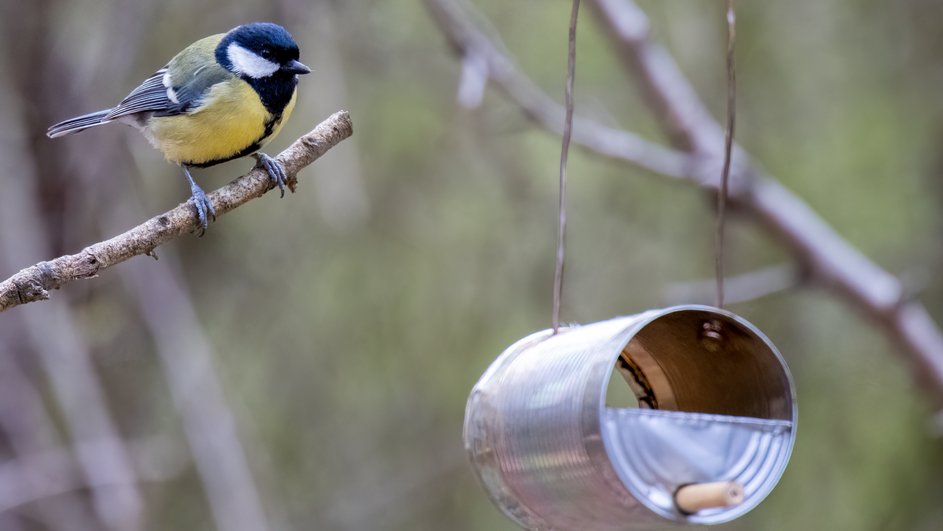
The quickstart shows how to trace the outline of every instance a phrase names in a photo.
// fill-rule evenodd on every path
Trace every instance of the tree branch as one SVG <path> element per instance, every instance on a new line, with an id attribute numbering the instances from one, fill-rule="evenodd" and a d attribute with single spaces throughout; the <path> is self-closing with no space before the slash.
<path id="1" fill-rule="evenodd" d="M 545 129 L 556 134 L 562 134 L 564 111 L 563 107 L 531 81 L 500 48 L 469 20 L 469 14 L 456 3 L 445 0 L 425 0 L 427 8 L 455 53 L 465 59 L 467 68 L 482 68 L 481 76 L 492 81 L 506 96 L 522 110 L 526 117 Z M 572 143 L 601 156 L 625 162 L 660 175 L 682 178 L 689 173 L 690 156 L 645 139 L 634 133 L 606 126 L 598 122 L 574 115 Z"/>
<path id="2" fill-rule="evenodd" d="M 743 160 L 738 172 L 741 186 L 731 187 L 731 200 L 755 218 L 768 232 L 788 249 L 813 281 L 829 289 L 881 327 L 892 341 L 917 382 L 929 392 L 937 403 L 943 403 L 943 335 L 922 304 L 907 297 L 898 279 L 875 264 L 845 240 L 802 200 L 758 167 Z M 709 160 L 723 145 L 723 133 L 667 51 L 650 40 L 648 16 L 631 0 L 590 0 L 590 4 L 611 40 L 618 56 L 648 97 L 663 127 L 678 147 L 694 154 L 707 154 Z"/>
<path id="3" fill-rule="evenodd" d="M 168 241 L 200 228 L 192 203 L 188 201 L 125 232 L 108 240 L 91 245 L 76 254 L 63 256 L 28 267 L 0 283 L 0 312 L 21 304 L 48 299 L 50 291 L 74 280 L 95 277 L 100 271 L 138 255 L 151 255 L 157 247 Z M 334 114 L 311 131 L 298 139 L 278 156 L 277 160 L 282 163 L 289 178 L 289 186 L 293 193 L 297 182 L 297 173 L 320 157 L 331 148 L 352 134 L 352 122 L 346 110 Z M 218 217 L 264 194 L 274 187 L 265 170 L 257 168 L 247 174 L 208 194 L 215 208 Z"/>
<path id="4" fill-rule="evenodd" d="M 921 303 L 907 297 L 899 281 L 856 250 L 803 201 L 750 161 L 742 149 L 737 148 L 731 175 L 730 205 L 753 216 L 759 225 L 787 249 L 811 281 L 831 290 L 848 304 L 870 318 L 894 344 L 913 376 L 938 403 L 943 403 L 943 334 Z M 668 52 L 650 39 L 648 18 L 631 0 L 589 0 L 589 4 L 612 43 L 613 48 L 629 74 L 637 83 L 675 150 L 643 139 L 636 134 L 582 120 L 577 122 L 574 142 L 594 154 L 621 161 L 661 176 L 685 179 L 715 194 L 718 186 L 724 134 Z M 463 58 L 480 57 L 488 67 L 485 73 L 533 122 L 558 135 L 562 108 L 535 86 L 471 19 L 470 13 L 453 0 L 425 0 L 428 10 L 453 49 Z"/>

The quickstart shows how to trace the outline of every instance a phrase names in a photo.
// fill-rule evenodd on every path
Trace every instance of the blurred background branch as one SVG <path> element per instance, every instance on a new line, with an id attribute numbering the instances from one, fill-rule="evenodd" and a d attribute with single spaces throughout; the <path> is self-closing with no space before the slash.
<path id="1" fill-rule="evenodd" d="M 513 60 L 502 51 L 502 46 L 473 24 L 472 18 L 481 19 L 467 13 L 470 7 L 466 4 L 444 0 L 424 0 L 425 4 L 454 51 L 463 60 L 463 74 L 459 97 L 460 101 L 468 97 L 461 94 L 474 77 L 495 83 L 534 123 L 555 134 L 562 134 L 564 109 L 517 68 Z M 574 119 L 573 143 L 595 154 L 625 162 L 659 175 L 682 178 L 688 174 L 692 163 L 685 154 L 647 140 L 632 132 L 610 127 L 576 115 Z"/>
<path id="2" fill-rule="evenodd" d="M 740 148 L 732 174 L 731 201 L 733 206 L 750 215 L 766 230 L 786 247 L 814 283 L 830 289 L 885 330 L 889 339 L 894 342 L 913 375 L 938 405 L 943 405 L 943 335 L 920 303 L 905 297 L 899 281 L 876 265 L 842 238 L 804 202 L 748 160 Z M 648 18 L 632 0 L 589 0 L 589 4 L 626 70 L 637 83 L 671 143 L 687 155 L 686 177 L 715 194 L 719 181 L 724 130 L 711 116 L 670 55 L 650 38 Z M 513 67 L 513 61 L 500 54 L 484 32 L 476 29 L 471 20 L 475 17 L 462 14 L 469 7 L 452 0 L 424 0 L 448 40 L 461 57 L 483 57 L 488 66 L 486 73 L 520 104 L 528 117 L 545 126 L 560 122 L 560 110 L 544 102 L 539 112 L 531 102 L 545 100 L 547 96 L 520 95 L 524 87 L 533 86 Z M 623 144 L 628 137 L 639 145 L 630 151 L 636 155 L 619 157 L 624 161 L 652 172 L 657 167 L 646 160 L 651 153 L 665 153 L 666 149 L 635 138 L 634 133 L 615 132 L 616 138 L 601 142 L 605 146 Z M 677 172 L 654 172 L 676 178 Z M 613 151 L 596 148 L 591 151 L 608 154 Z M 596 130 L 601 136 L 614 133 Z M 583 142 L 584 147 L 599 144 Z"/>
<path id="3" fill-rule="evenodd" d="M 269 528 L 245 454 L 233 414 L 223 393 L 213 363 L 212 349 L 199 324 L 199 319 L 189 300 L 175 256 L 163 257 L 159 267 L 142 267 L 140 263 L 121 272 L 129 289 L 134 296 L 141 315 L 155 342 L 167 382 L 183 424 L 183 428 L 204 488 L 217 529 L 240 531 L 263 531 Z"/>

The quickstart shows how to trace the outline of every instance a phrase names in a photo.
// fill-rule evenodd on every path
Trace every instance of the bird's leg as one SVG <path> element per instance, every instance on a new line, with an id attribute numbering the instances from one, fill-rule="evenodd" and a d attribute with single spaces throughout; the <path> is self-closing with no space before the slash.
<path id="1" fill-rule="evenodd" d="M 201 231 L 200 235 L 202 237 L 208 227 L 208 222 L 210 217 L 215 222 L 216 216 L 215 210 L 211 202 L 205 193 L 196 183 L 192 177 L 187 165 L 183 164 L 181 166 L 188 181 L 191 189 L 192 198 L 201 227 Z"/>
<path id="2" fill-rule="evenodd" d="M 261 152 L 257 152 L 252 155 L 257 161 L 257 165 L 265 169 L 275 184 L 279 189 L 283 198 L 285 194 L 285 189 L 288 179 L 282 164 L 275 159 Z"/>

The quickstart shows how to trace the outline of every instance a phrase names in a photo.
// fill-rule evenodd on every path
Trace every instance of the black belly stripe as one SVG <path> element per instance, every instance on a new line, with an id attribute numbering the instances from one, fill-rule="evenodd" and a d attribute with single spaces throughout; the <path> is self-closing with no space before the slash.
<path id="1" fill-rule="evenodd" d="M 259 150 L 264 141 L 271 135 L 274 128 L 281 120 L 281 112 L 266 123 L 263 133 L 255 142 L 247 147 L 231 156 L 221 158 L 210 161 L 198 163 L 194 163 L 186 162 L 185 165 L 198 168 L 204 168 L 230 161 L 235 159 L 244 157 Z"/>

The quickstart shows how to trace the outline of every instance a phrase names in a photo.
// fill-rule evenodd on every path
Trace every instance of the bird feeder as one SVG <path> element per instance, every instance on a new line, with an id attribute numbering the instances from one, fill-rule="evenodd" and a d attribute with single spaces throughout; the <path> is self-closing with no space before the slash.
<path id="1" fill-rule="evenodd" d="M 757 328 L 730 312 L 704 306 L 681 306 L 585 325 L 535 333 L 513 344 L 493 363 L 473 389 L 467 404 L 464 433 L 465 447 L 481 481 L 495 504 L 519 525 L 532 530 L 619 530 L 645 528 L 667 523 L 714 524 L 732 520 L 750 511 L 770 493 L 785 469 L 795 440 L 796 406 L 791 376 L 779 352 Z M 631 404 L 607 404 L 611 384 L 629 385 Z"/>

